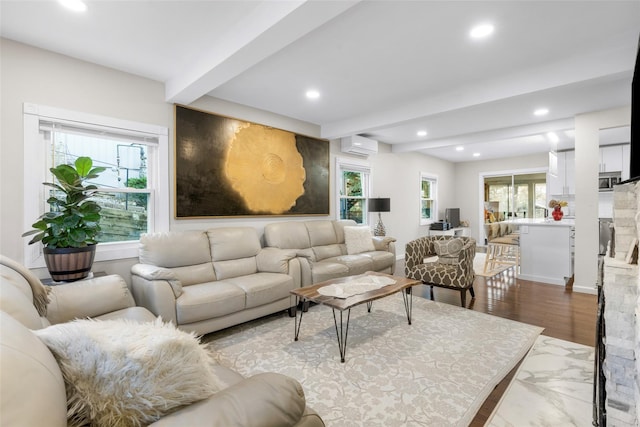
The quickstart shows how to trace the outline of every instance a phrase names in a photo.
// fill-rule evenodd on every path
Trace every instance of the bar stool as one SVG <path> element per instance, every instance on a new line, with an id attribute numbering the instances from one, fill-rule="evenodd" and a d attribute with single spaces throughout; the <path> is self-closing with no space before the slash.
<path id="1" fill-rule="evenodd" d="M 487 252 L 484 265 L 484 272 L 486 273 L 500 266 L 506 265 L 515 267 L 515 275 L 517 276 L 520 264 L 519 231 L 514 231 L 510 224 L 491 224 L 492 228 L 487 234 L 488 238 L 487 247 Z"/>

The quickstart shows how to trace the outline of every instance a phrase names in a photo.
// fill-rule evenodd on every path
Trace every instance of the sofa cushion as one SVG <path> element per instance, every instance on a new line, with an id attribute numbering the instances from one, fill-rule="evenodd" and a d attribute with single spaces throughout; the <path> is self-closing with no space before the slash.
<path id="1" fill-rule="evenodd" d="M 376 271 L 380 271 L 389 268 L 396 262 L 394 254 L 390 252 L 386 251 L 373 251 L 360 254 L 362 256 L 370 258 L 372 262 L 372 270 Z"/>
<path id="2" fill-rule="evenodd" d="M 196 265 L 205 263 L 211 261 L 211 256 L 208 239 L 206 233 L 199 231 L 184 231 L 180 232 L 172 232 L 143 234 L 140 239 L 139 250 L 139 262 L 143 264 L 149 264 L 169 268 Z"/>
<path id="3" fill-rule="evenodd" d="M 312 248 L 316 261 L 320 261 L 328 258 L 335 257 L 342 255 L 342 251 L 339 245 L 333 244 L 331 245 L 315 246 Z"/>
<path id="4" fill-rule="evenodd" d="M 314 284 L 320 282 L 327 280 L 343 277 L 349 275 L 349 267 L 343 263 L 337 262 L 332 262 L 325 260 L 325 261 L 313 263 L 311 268 L 312 270 L 312 279 Z"/>
<path id="5" fill-rule="evenodd" d="M 69 425 L 113 426 L 146 425 L 179 407 L 208 397 L 224 387 L 215 376 L 211 365 L 213 361 L 206 349 L 193 335 L 179 330 L 169 323 L 165 324 L 159 319 L 153 322 L 141 323 L 119 320 L 98 321 L 85 319 L 52 326 L 33 332 L 50 348 L 62 371 L 66 386 Z"/>
<path id="6" fill-rule="evenodd" d="M 235 277 L 248 275 L 257 273 L 257 262 L 256 257 L 250 257 L 248 258 L 241 258 L 214 262 L 213 265 L 218 280 L 223 280 Z"/>
<path id="7" fill-rule="evenodd" d="M 336 220 L 332 222 L 336 233 L 336 236 L 338 243 L 344 243 L 345 241 L 344 231 L 344 227 L 351 226 L 357 226 L 358 224 L 353 220 Z"/>
<path id="8" fill-rule="evenodd" d="M 2 386 L 0 394 L 0 426 L 36 426 L 67 427 L 65 387 L 62 374 L 54 357 L 45 345 L 24 325 L 4 311 L 0 311 L 0 374 Z M 2 295 L 6 291 L 3 287 Z"/>
<path id="9" fill-rule="evenodd" d="M 373 267 L 373 263 L 371 258 L 361 255 L 341 255 L 341 256 L 328 259 L 325 261 L 341 263 L 348 267 L 348 275 L 356 275 L 371 271 Z"/>
<path id="10" fill-rule="evenodd" d="M 240 311 L 245 308 L 245 292 L 237 286 L 225 281 L 217 281 L 193 285 L 183 288 L 183 293 L 176 301 L 176 312 L 177 320 L 179 325 L 191 323 L 223 316 L 232 313 Z"/>
<path id="11" fill-rule="evenodd" d="M 288 297 L 295 286 L 293 278 L 285 274 L 269 273 L 258 273 L 247 276 L 237 277 L 226 280 L 245 291 L 246 295 L 246 308 L 255 307 L 273 302 Z"/>
<path id="12" fill-rule="evenodd" d="M 211 260 L 216 261 L 225 261 L 251 257 L 255 257 L 261 249 L 261 245 L 256 230 L 251 227 L 224 227 L 220 228 L 213 228 L 206 231 L 209 239 L 211 250 Z"/>
<path id="13" fill-rule="evenodd" d="M 447 264 L 457 264 L 459 261 L 459 254 L 463 247 L 464 243 L 462 239 L 456 238 L 450 238 L 452 239 L 440 240 L 434 240 L 434 247 L 435 251 L 438 256 L 438 263 Z"/>
<path id="14" fill-rule="evenodd" d="M 310 244 L 313 247 L 318 246 L 329 245 L 338 243 L 334 227 L 331 220 L 316 220 L 314 221 L 308 221 L 304 223 L 308 231 Z"/>
<path id="15" fill-rule="evenodd" d="M 348 226 L 344 228 L 345 242 L 348 254 L 351 255 L 358 254 L 364 252 L 374 251 L 375 249 L 371 233 L 369 227 L 365 226 Z"/>
<path id="16" fill-rule="evenodd" d="M 307 249 L 311 247 L 308 232 L 304 222 L 300 221 L 286 221 L 275 223 L 267 224 L 264 229 L 264 237 L 266 246 L 284 249 Z"/>
<path id="17" fill-rule="evenodd" d="M 19 275 L 9 268 L 0 267 L 0 283 L 1 287 L 0 298 L 0 309 L 14 317 L 22 324 L 31 329 L 39 329 L 46 325 L 46 319 L 40 317 L 36 309 L 33 304 L 30 287 L 24 278 L 21 281 Z"/>
<path id="18" fill-rule="evenodd" d="M 190 285 L 213 281 L 217 280 L 213 266 L 210 260 L 207 262 L 202 264 L 171 268 L 171 270 L 174 274 L 175 277 L 179 282 L 181 286 L 188 286 Z M 178 297 L 182 291 L 176 293 L 174 289 L 174 291 Z"/>

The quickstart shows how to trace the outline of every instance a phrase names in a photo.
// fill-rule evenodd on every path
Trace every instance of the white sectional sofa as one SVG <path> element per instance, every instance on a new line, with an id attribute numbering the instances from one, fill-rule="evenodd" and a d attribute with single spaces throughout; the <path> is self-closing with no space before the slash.
<path id="1" fill-rule="evenodd" d="M 290 290 L 300 287 L 300 263 L 295 251 L 275 248 L 262 248 L 256 229 L 249 227 L 222 227 L 207 230 L 148 234 L 141 237 L 139 249 L 139 263 L 132 267 L 132 291 L 136 302 L 164 320 L 172 322 L 184 330 L 204 334 L 218 330 L 287 309 L 295 310 L 295 299 L 290 296 Z"/>
<path id="2" fill-rule="evenodd" d="M 306 286 L 327 280 L 353 275 L 361 274 L 367 271 L 375 271 L 391 274 L 395 272 L 396 257 L 395 252 L 395 238 L 389 237 L 378 237 L 365 233 L 371 240 L 370 248 L 364 250 L 358 249 L 358 245 L 352 245 L 345 238 L 345 227 L 351 227 L 348 234 L 356 228 L 357 224 L 352 220 L 312 220 L 308 221 L 287 221 L 274 223 L 266 225 L 264 231 L 265 247 L 293 250 L 300 260 L 301 278 L 301 285 Z"/>

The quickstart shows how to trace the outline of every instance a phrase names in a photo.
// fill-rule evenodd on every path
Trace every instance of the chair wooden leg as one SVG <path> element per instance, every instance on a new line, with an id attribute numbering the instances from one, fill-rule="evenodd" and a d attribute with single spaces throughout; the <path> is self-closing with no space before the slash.
<path id="1" fill-rule="evenodd" d="M 475 292 L 473 288 L 473 287 L 472 285 L 469 289 L 469 291 L 471 295 L 472 298 L 475 298 Z"/>
<path id="2" fill-rule="evenodd" d="M 461 292 L 461 304 L 464 309 L 466 306 L 466 289 L 463 289 L 459 292 Z"/>
<path id="3" fill-rule="evenodd" d="M 430 298 L 433 302 L 434 300 L 434 287 L 432 286 L 430 286 Z"/>

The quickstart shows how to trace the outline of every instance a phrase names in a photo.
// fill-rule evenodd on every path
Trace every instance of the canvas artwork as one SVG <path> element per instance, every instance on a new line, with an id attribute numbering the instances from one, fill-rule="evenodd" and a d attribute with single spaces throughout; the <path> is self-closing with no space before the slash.
<path id="1" fill-rule="evenodd" d="M 329 215 L 329 141 L 301 135 L 267 126 L 230 118 L 176 105 L 175 112 L 176 218 L 287 215 Z"/>

